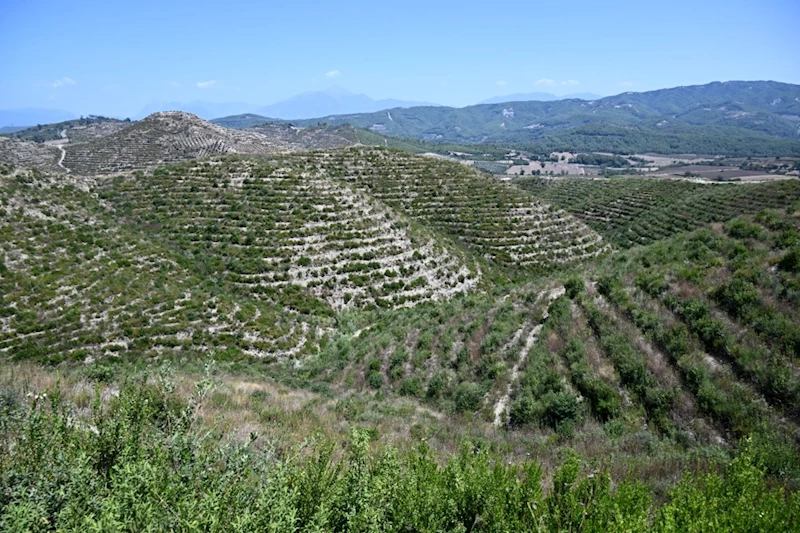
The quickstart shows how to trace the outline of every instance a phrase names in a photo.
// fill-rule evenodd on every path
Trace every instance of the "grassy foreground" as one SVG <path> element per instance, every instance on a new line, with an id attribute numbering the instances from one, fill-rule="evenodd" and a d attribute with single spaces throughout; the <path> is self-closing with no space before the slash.
<path id="1" fill-rule="evenodd" d="M 580 457 L 571 452 L 551 479 L 545 479 L 536 460 L 506 465 L 486 450 L 465 441 L 460 452 L 442 463 L 425 444 L 409 452 L 372 442 L 368 431 L 353 427 L 349 444 L 342 449 L 323 439 L 310 439 L 289 452 L 277 452 L 254 434 L 244 441 L 225 440 L 223 432 L 202 423 L 197 415 L 213 386 L 201 380 L 189 401 L 179 398 L 168 381 L 131 380 L 115 395 L 104 398 L 98 387 L 96 398 L 81 410 L 63 400 L 56 387 L 48 393 L 21 396 L 6 388 L 0 397 L 0 530 L 11 531 L 463 531 L 796 531 L 800 526 L 800 495 L 769 486 L 756 455 L 745 440 L 736 458 L 716 471 L 687 476 L 671 490 L 666 501 L 655 501 L 642 483 L 612 479 L 605 471 L 587 470 Z"/>

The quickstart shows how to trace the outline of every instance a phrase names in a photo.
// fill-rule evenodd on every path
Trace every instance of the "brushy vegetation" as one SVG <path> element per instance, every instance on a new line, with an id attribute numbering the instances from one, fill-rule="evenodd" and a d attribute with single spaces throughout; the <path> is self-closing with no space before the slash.
<path id="1" fill-rule="evenodd" d="M 367 531 L 724 531 L 791 531 L 800 527 L 800 498 L 768 485 L 762 470 L 747 442 L 737 457 L 721 471 L 686 476 L 670 490 L 667 501 L 655 502 L 646 487 L 635 481 L 612 482 L 607 472 L 590 469 L 576 454 L 569 452 L 546 490 L 536 460 L 507 466 L 487 451 L 465 442 L 460 452 L 441 463 L 424 444 L 409 454 L 371 444 L 369 432 L 353 427 L 349 446 L 341 451 L 322 440 L 308 441 L 287 455 L 277 454 L 254 434 L 244 442 L 220 442 L 219 435 L 196 424 L 195 412 L 210 390 L 207 382 L 200 382 L 190 402 L 180 401 L 169 390 L 169 385 L 141 382 L 125 385 L 118 396 L 103 404 L 98 396 L 81 416 L 54 391 L 21 399 L 4 393 L 0 410 L 3 438 L 0 442 L 0 527 L 5 531 Z"/>

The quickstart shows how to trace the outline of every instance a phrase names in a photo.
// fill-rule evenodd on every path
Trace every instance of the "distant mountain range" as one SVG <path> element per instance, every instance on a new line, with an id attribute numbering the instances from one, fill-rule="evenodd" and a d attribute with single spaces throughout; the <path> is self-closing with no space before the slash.
<path id="1" fill-rule="evenodd" d="M 349 124 L 390 136 L 429 141 L 463 144 L 500 143 L 537 147 L 542 150 L 573 148 L 584 151 L 651 151 L 665 153 L 693 152 L 710 154 L 751 155 L 766 153 L 780 155 L 800 155 L 800 85 L 766 81 L 733 81 L 681 87 L 638 93 L 629 92 L 596 100 L 523 101 L 470 106 L 462 108 L 440 107 L 419 107 L 385 110 L 379 112 L 319 117 L 315 119 L 294 122 L 298 127 L 322 122 L 332 125 Z M 228 119 L 220 119 L 217 123 L 224 124 Z"/>
<path id="2" fill-rule="evenodd" d="M 766 81 L 733 81 L 636 93 L 630 92 L 594 100 L 573 99 L 546 101 L 519 101 L 454 108 L 433 105 L 405 107 L 414 103 L 394 100 L 375 100 L 336 89 L 317 93 L 309 93 L 243 114 L 227 116 L 213 120 L 214 124 L 243 130 L 265 123 L 291 123 L 297 126 L 315 126 L 322 123 L 332 127 L 348 125 L 391 137 L 389 143 L 416 143 L 424 152 L 426 143 L 511 145 L 544 153 L 554 150 L 626 153 L 643 152 L 739 155 L 800 155 L 800 85 Z M 184 106 L 207 118 L 225 110 L 236 109 L 245 104 L 213 104 L 195 102 Z M 357 109 L 363 107 L 381 108 L 388 105 L 396 107 L 369 112 L 321 114 L 315 118 L 285 119 L 302 112 Z M 41 140 L 60 133 L 58 129 L 36 128 L 36 131 L 20 132 L 14 136 Z M 143 113 L 161 107 L 156 104 Z M 529 94 L 508 97 L 533 97 Z M 43 123 L 47 117 L 40 113 Z"/>
<path id="3" fill-rule="evenodd" d="M 333 115 L 376 112 L 387 109 L 437 105 L 432 103 L 394 99 L 384 99 L 376 100 L 364 94 L 355 94 L 338 87 L 333 87 L 323 91 L 306 92 L 266 106 L 242 102 L 213 102 L 198 100 L 187 102 L 153 100 L 129 118 L 140 120 L 155 112 L 168 111 L 182 111 L 192 113 L 206 120 L 240 114 L 252 114 L 281 120 L 300 120 Z M 9 127 L 28 127 L 40 124 L 50 124 L 78 118 L 77 114 L 62 110 L 30 108 L 0 110 L 0 128 Z M 588 93 L 578 93 L 560 97 L 549 93 L 529 93 L 494 97 L 480 103 L 492 103 L 516 101 L 552 101 L 568 98 L 575 98 L 587 100 L 600 99 L 600 96 Z"/>
<path id="4" fill-rule="evenodd" d="M 534 92 L 532 93 L 518 93 L 502 96 L 496 96 L 479 102 L 479 104 L 489 104 L 513 102 L 524 101 L 553 101 L 571 99 L 578 99 L 590 101 L 602 99 L 603 96 L 591 93 L 577 93 L 560 96 L 544 92 Z"/>
<path id="5" fill-rule="evenodd" d="M 274 104 L 263 107 L 254 112 L 262 115 L 282 119 L 307 119 L 330 115 L 373 112 L 393 108 L 405 108 L 419 106 L 436 106 L 430 103 L 389 99 L 375 100 L 364 94 L 354 94 L 339 88 L 332 88 L 326 91 L 310 92 L 304 93 Z"/>

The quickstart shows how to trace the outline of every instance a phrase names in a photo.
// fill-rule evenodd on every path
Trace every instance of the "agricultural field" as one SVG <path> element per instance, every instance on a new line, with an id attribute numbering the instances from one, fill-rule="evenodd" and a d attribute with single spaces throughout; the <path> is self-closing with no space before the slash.
<path id="1" fill-rule="evenodd" d="M 590 269 L 545 283 L 517 286 L 514 290 L 456 300 L 438 308 L 396 312 L 323 352 L 314 369 L 328 384 L 416 398 L 452 416 L 467 416 L 525 437 L 525 447 L 544 457 L 554 441 L 569 442 L 585 455 L 601 457 L 613 451 L 617 467 L 655 468 L 664 457 L 642 460 L 643 445 L 670 457 L 670 466 L 659 465 L 659 476 L 680 475 L 682 449 L 718 453 L 744 437 L 756 434 L 770 472 L 780 475 L 800 471 L 800 409 L 796 363 L 800 348 L 800 269 L 800 221 L 782 211 L 764 211 L 756 216 L 738 217 L 723 225 L 698 230 L 612 256 Z"/>
<path id="2" fill-rule="evenodd" d="M 708 184 L 684 181 L 647 178 L 573 179 L 546 180 L 534 178 L 516 180 L 516 185 L 544 201 L 565 209 L 599 233 L 616 246 L 626 248 L 640 244 L 646 244 L 714 222 L 723 222 L 741 214 L 755 214 L 764 209 L 787 207 L 800 199 L 800 180 L 783 180 L 767 183 L 743 184 Z"/>
<path id="3" fill-rule="evenodd" d="M 607 252 L 607 246 L 597 234 L 562 210 L 555 209 L 494 180 L 463 166 L 439 160 L 412 158 L 391 151 L 366 148 L 354 148 L 334 154 L 316 152 L 304 164 L 323 169 L 327 173 L 428 225 L 451 236 L 484 257 L 509 267 L 527 269 L 579 262 Z"/>
<path id="4" fill-rule="evenodd" d="M 2 328 L 0 352 L 15 359 L 54 364 L 64 360 L 88 362 L 134 354 L 148 359 L 166 353 L 205 353 L 211 350 L 287 356 L 301 352 L 311 328 L 302 326 L 295 316 L 271 305 L 217 291 L 214 281 L 202 278 L 196 266 L 163 245 L 120 225 L 96 197 L 70 186 L 60 186 L 55 179 L 25 173 L 5 182 L 2 191 Z"/>
<path id="5" fill-rule="evenodd" d="M 591 258 L 607 249 L 601 238 L 563 212 L 551 210 L 523 194 L 454 163 L 443 167 L 433 161 L 379 149 L 344 151 L 339 159 L 324 151 L 257 160 L 233 156 L 169 165 L 110 178 L 79 180 L 75 175 L 9 170 L 4 187 L 4 305 L 7 310 L 1 350 L 48 361 L 101 359 L 109 356 L 223 352 L 272 359 L 294 359 L 320 350 L 330 335 L 337 313 L 350 309 L 373 310 L 412 307 L 428 301 L 447 300 L 487 285 L 483 278 Z M 450 174 L 452 198 L 461 196 L 459 210 L 444 210 L 440 202 L 407 204 L 368 191 L 378 183 L 394 184 L 396 176 L 387 173 L 387 160 L 411 177 L 420 197 L 428 196 L 437 172 Z M 475 231 L 462 234 L 454 230 L 458 217 L 475 221 Z M 498 220 L 502 201 L 511 206 L 513 218 Z M 336 178 L 358 158 L 366 163 Z"/>
<path id="6" fill-rule="evenodd" d="M 113 530 L 120 523 L 153 523 L 167 529 L 211 528 L 215 521 L 235 521 L 239 529 L 288 529 L 426 531 L 577 530 L 680 531 L 713 515 L 719 529 L 793 530 L 798 522 L 800 474 L 800 180 L 729 184 L 646 178 L 518 179 L 510 184 L 462 163 L 358 144 L 360 130 L 264 126 L 233 132 L 181 113 L 164 113 L 87 142 L 39 143 L 0 139 L 0 328 L 0 530 L 11 524 L 52 524 L 53 528 Z M 422 505 L 435 523 L 418 513 Z"/>
<path id="7" fill-rule="evenodd" d="M 24 168 L 35 168 L 41 170 L 52 171 L 57 172 L 61 170 L 58 164 L 60 153 L 57 147 L 26 141 L 0 137 L 0 163 L 11 169 L 19 167 Z"/>
<path id="8" fill-rule="evenodd" d="M 332 311 L 366 305 L 393 308 L 451 296 L 472 289 L 481 277 L 475 264 L 470 264 L 462 252 L 437 240 L 433 234 L 411 226 L 410 222 L 379 203 L 324 175 L 308 176 L 289 166 L 232 158 L 162 167 L 153 172 L 110 182 L 100 195 L 114 204 L 122 215 L 146 227 L 156 226 L 164 239 L 196 257 L 207 254 L 221 280 L 234 284 L 240 291 L 268 301 L 283 302 L 287 292 L 299 291 L 323 302 Z M 304 304 L 282 304 L 293 309 Z"/>

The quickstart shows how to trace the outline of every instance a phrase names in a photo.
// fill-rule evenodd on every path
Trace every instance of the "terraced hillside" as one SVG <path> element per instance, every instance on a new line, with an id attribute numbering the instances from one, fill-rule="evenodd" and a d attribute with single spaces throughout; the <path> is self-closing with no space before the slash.
<path id="1" fill-rule="evenodd" d="M 211 279 L 201 277 L 193 264 L 155 240 L 119 225 L 117 218 L 93 195 L 62 184 L 60 176 L 51 179 L 40 174 L 23 173 L 2 180 L 0 190 L 0 285 L 3 291 L 0 300 L 0 353 L 19 359 L 30 359 L 54 363 L 67 359 L 79 361 L 121 356 L 155 356 L 177 353 L 193 355 L 211 352 L 219 355 L 245 352 L 256 356 L 291 357 L 317 348 L 306 342 L 316 324 L 311 316 L 302 317 L 296 312 L 231 293 Z"/>
<path id="2" fill-rule="evenodd" d="M 418 221 L 445 233 L 481 255 L 509 267 L 526 269 L 578 262 L 597 256 L 608 249 L 599 235 L 561 209 L 554 208 L 478 172 L 454 163 L 409 156 L 395 151 L 375 148 L 352 148 L 339 151 L 292 155 L 282 159 L 310 173 L 319 172 L 337 179 L 407 214 Z"/>
<path id="3" fill-rule="evenodd" d="M 45 171 L 61 171 L 58 162 L 60 158 L 60 153 L 59 149 L 53 146 L 15 139 L 0 137 L 0 163 L 3 163 L 11 168 L 34 168 Z"/>
<path id="4" fill-rule="evenodd" d="M 300 356 L 317 350 L 337 311 L 352 308 L 409 307 L 425 301 L 447 299 L 475 288 L 481 276 L 478 265 L 466 252 L 425 230 L 414 226 L 381 203 L 324 176 L 307 176 L 295 170 L 235 157 L 174 165 L 111 180 L 85 179 L 75 188 L 76 178 L 6 168 L 2 184 L 2 219 L 3 307 L 2 350 L 18 357 L 54 360 L 126 354 L 197 353 L 216 351 L 282 358 Z"/>
<path id="5" fill-rule="evenodd" d="M 229 130 L 212 124 L 187 113 L 177 112 L 156 113 L 113 134 L 90 142 L 74 144 L 68 147 L 64 165 L 72 171 L 83 175 L 104 174 L 203 157 L 216 154 L 235 153 L 261 154 L 282 150 L 285 145 L 272 143 L 268 137 L 254 133 Z"/>
<path id="6" fill-rule="evenodd" d="M 768 183 L 710 184 L 685 181 L 637 178 L 589 179 L 574 178 L 545 180 L 535 178 L 523 178 L 515 181 L 516 185 L 544 201 L 565 209 L 616 245 L 625 248 L 640 244 L 646 244 L 714 222 L 723 222 L 741 214 L 754 214 L 768 208 L 783 208 L 800 199 L 800 180 L 787 180 Z"/>
<path id="7" fill-rule="evenodd" d="M 303 357 L 320 349 L 337 313 L 347 309 L 396 309 L 430 301 L 444 301 L 473 290 L 491 266 L 473 254 L 485 255 L 508 267 L 549 266 L 593 257 L 606 249 L 600 237 L 562 211 L 553 210 L 498 182 L 456 164 L 415 157 L 383 149 L 356 149 L 281 155 L 262 160 L 239 156 L 226 156 L 163 166 L 110 179 L 6 168 L 2 196 L 7 222 L 3 225 L 4 303 L 3 349 L 20 357 L 53 360 L 109 357 L 116 354 L 242 353 L 271 358 Z"/>
<path id="8" fill-rule="evenodd" d="M 328 149 L 354 145 L 360 141 L 358 135 L 349 127 L 334 128 L 318 127 L 299 128 L 288 125 L 265 125 L 243 131 L 229 129 L 204 121 L 193 115 L 181 112 L 160 112 L 135 123 L 115 122 L 110 125 L 106 122 L 98 122 L 83 126 L 76 126 L 65 131 L 69 144 L 64 146 L 66 153 L 63 163 L 64 168 L 82 175 L 108 174 L 120 171 L 150 167 L 165 163 L 182 161 L 222 154 L 247 154 L 254 155 L 315 149 Z"/>
<path id="9" fill-rule="evenodd" d="M 694 398 L 697 409 L 730 436 L 740 436 L 763 430 L 772 438 L 794 449 L 793 461 L 797 462 L 798 426 L 800 422 L 800 369 L 797 363 L 800 345 L 800 206 L 797 202 L 781 210 L 765 210 L 756 216 L 739 217 L 721 225 L 672 238 L 645 248 L 636 248 L 620 256 L 597 277 L 597 294 L 581 303 L 597 335 L 609 331 L 609 353 L 620 353 L 613 337 L 621 332 L 650 344 L 653 349 L 643 361 L 656 378 L 668 371 L 676 377 L 680 392 Z M 642 380 L 642 398 L 656 397 Z M 670 403 L 654 402 L 653 407 L 679 404 L 675 398 Z M 637 382 L 640 378 L 633 372 L 630 379 Z"/>
<path id="10" fill-rule="evenodd" d="M 473 288 L 481 275 L 463 253 L 410 224 L 379 202 L 323 175 L 307 175 L 293 169 L 247 159 L 227 158 L 162 167 L 153 172 L 111 182 L 102 189 L 102 196 L 118 208 L 120 214 L 144 227 L 155 227 L 162 238 L 204 262 L 209 272 L 255 298 L 284 303 L 286 295 L 300 291 L 319 299 L 333 310 L 368 305 L 383 307 L 407 306 L 431 299 L 445 299 Z M 291 305 L 310 312 L 320 302 L 302 301 Z"/>
<path id="11" fill-rule="evenodd" d="M 358 143 L 358 138 L 353 128 L 346 126 L 335 128 L 320 126 L 313 126 L 302 128 L 289 125 L 277 124 L 264 124 L 248 128 L 244 131 L 256 132 L 268 136 L 275 144 L 283 144 L 286 148 L 280 151 L 297 151 L 317 149 L 331 149 L 351 146 Z"/>
<path id="12" fill-rule="evenodd" d="M 100 373 L 169 362 L 195 370 L 199 359 L 225 363 L 232 394 L 213 396 L 213 409 L 249 409 L 242 431 L 285 424 L 278 432 L 303 439 L 321 428 L 344 433 L 349 422 L 364 425 L 377 434 L 390 428 L 394 441 L 431 435 L 439 449 L 453 449 L 457 429 L 469 428 L 475 449 L 486 446 L 510 457 L 558 457 L 567 446 L 596 461 L 607 457 L 615 476 L 635 475 L 666 487 L 688 468 L 711 468 L 732 455 L 743 437 L 776 483 L 794 487 L 800 479 L 800 313 L 800 181 L 745 185 L 631 179 L 523 181 L 521 189 L 454 162 L 414 156 L 385 148 L 357 146 L 304 152 L 271 153 L 272 148 L 332 140 L 325 129 L 231 133 L 184 114 L 165 113 L 91 142 L 51 146 L 9 141 L 9 155 L 25 170 L 5 161 L 0 167 L 0 358 L 36 361 Z M 293 400 L 266 401 L 261 379 L 279 381 Z M 135 170 L 103 175 L 124 165 Z"/>

